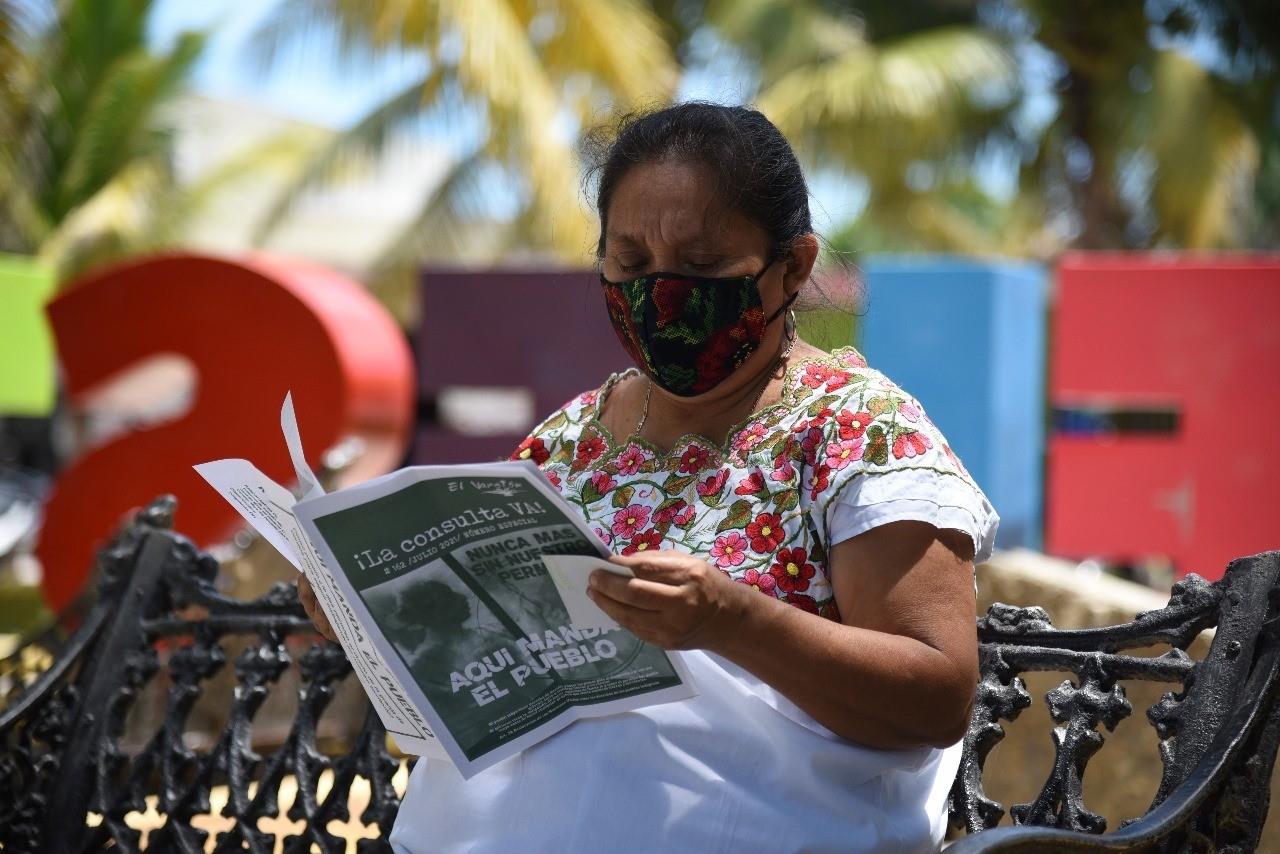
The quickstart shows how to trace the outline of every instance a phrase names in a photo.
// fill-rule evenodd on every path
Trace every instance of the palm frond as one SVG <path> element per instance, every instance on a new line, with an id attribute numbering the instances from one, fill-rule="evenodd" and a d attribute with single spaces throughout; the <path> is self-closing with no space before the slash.
<path id="1" fill-rule="evenodd" d="M 292 47 L 306 45 L 310 51 L 329 42 L 337 58 L 345 62 L 366 62 L 388 50 L 428 49 L 440 39 L 439 20 L 433 3 L 402 0 L 282 0 L 250 39 L 247 54 L 249 60 L 264 70 L 273 65 Z"/>
<path id="2" fill-rule="evenodd" d="M 62 220 L 40 248 L 39 258 L 55 270 L 58 281 L 65 284 L 89 267 L 120 255 L 156 247 L 153 225 L 162 201 L 173 185 L 173 175 L 164 163 L 157 158 L 134 160 L 115 173 L 95 194 Z"/>
<path id="3" fill-rule="evenodd" d="M 155 56 L 139 52 L 115 62 L 96 92 L 84 117 L 58 186 L 57 203 L 60 210 L 70 210 L 101 187 L 132 158 L 154 151 L 157 106 L 169 98 L 183 80 L 203 48 L 203 36 L 185 33 L 167 56 Z"/>
<path id="4" fill-rule="evenodd" d="M 867 44 L 859 22 L 851 16 L 834 14 L 819 0 L 710 0 L 707 9 L 708 20 L 731 44 L 747 53 L 759 66 L 764 82 L 771 83 L 793 70 L 861 49 Z"/>
<path id="5" fill-rule="evenodd" d="M 1242 202 L 1248 198 L 1259 161 L 1259 146 L 1246 121 L 1216 89 L 1212 75 L 1199 64 L 1170 50 L 1159 54 L 1151 95 L 1151 122 L 1150 149 L 1156 165 L 1151 201 L 1157 220 L 1157 239 L 1188 248 L 1213 248 L 1228 245 L 1232 234 L 1238 232 L 1235 219 Z"/>
<path id="6" fill-rule="evenodd" d="M 678 77 L 678 69 L 670 44 L 664 35 L 662 22 L 647 8 L 634 0 L 561 0 L 556 29 L 540 51 L 543 64 L 559 76 L 578 74 L 598 78 L 606 89 L 616 93 L 620 108 L 652 101 L 665 101 L 670 97 Z"/>
<path id="7" fill-rule="evenodd" d="M 457 75 L 463 90 L 486 106 L 490 132 L 486 151 L 500 162 L 519 165 L 527 178 L 531 204 L 539 213 L 541 224 L 540 243 L 563 257 L 582 257 L 587 249 L 591 219 L 579 194 L 577 162 L 571 139 L 558 131 L 561 103 L 516 13 L 504 0 L 439 0 L 442 13 L 457 32 L 463 45 Z"/>
<path id="8" fill-rule="evenodd" d="M 902 163 L 900 150 L 905 144 L 922 151 L 947 144 L 946 136 L 960 126 L 964 117 L 975 109 L 975 95 L 980 87 L 1016 87 L 1015 67 L 1007 51 L 993 36 L 966 28 L 947 28 L 911 35 L 882 46 L 868 44 L 789 73 L 767 89 L 759 99 L 760 106 L 785 132 L 813 139 L 815 130 L 824 150 L 851 153 L 860 142 L 864 153 L 885 151 Z"/>
<path id="9" fill-rule="evenodd" d="M 474 247 L 470 245 L 476 234 L 472 227 L 483 213 L 482 191 L 479 185 L 479 171 L 485 162 L 483 152 L 476 151 L 454 163 L 443 180 L 425 198 L 418 211 L 381 249 L 366 278 L 368 287 L 401 322 L 415 320 L 417 313 L 417 270 L 423 260 L 429 257 L 466 257 Z"/>
<path id="10" fill-rule="evenodd" d="M 399 131 L 421 118 L 426 106 L 433 102 L 440 90 L 445 77 L 434 67 L 424 78 L 416 80 L 374 107 L 352 127 L 333 135 L 307 159 L 299 172 L 277 197 L 256 228 L 254 242 L 260 244 L 265 242 L 283 222 L 302 197 L 310 190 L 336 181 L 352 168 L 368 167 L 373 163 Z"/>

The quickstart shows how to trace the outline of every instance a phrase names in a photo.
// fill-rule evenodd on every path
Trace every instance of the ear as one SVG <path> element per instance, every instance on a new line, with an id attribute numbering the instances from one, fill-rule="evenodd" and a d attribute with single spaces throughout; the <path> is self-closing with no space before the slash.
<path id="1" fill-rule="evenodd" d="M 789 297 L 799 291 L 809 279 L 819 251 L 818 241 L 814 233 L 806 233 L 795 240 L 789 251 L 783 273 L 783 285 L 785 294 Z"/>

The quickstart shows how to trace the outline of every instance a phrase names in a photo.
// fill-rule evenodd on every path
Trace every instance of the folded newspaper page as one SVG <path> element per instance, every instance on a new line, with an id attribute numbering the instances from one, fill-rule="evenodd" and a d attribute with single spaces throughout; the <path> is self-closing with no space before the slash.
<path id="1" fill-rule="evenodd" d="M 645 643 L 615 624 L 584 595 L 587 574 L 597 567 L 625 574 L 625 568 L 605 562 L 608 550 L 530 462 L 411 467 L 326 495 L 304 462 L 289 397 L 281 421 L 304 495 L 300 502 L 244 460 L 219 460 L 195 468 L 260 533 L 306 575 L 382 721 L 402 752 L 449 758 L 466 778 L 548 737 L 581 718 L 608 715 L 695 695 L 681 656 Z"/>

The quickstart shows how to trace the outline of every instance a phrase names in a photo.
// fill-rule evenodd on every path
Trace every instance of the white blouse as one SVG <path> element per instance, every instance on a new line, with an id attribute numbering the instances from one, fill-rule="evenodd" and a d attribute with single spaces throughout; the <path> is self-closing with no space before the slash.
<path id="1" fill-rule="evenodd" d="M 699 694 L 691 699 L 578 722 L 517 756 L 464 780 L 446 760 L 419 760 L 390 839 L 397 852 L 885 852 L 937 851 L 945 829 L 947 795 L 958 768 L 961 746 L 885 752 L 841 739 L 764 682 L 728 660 L 702 650 L 682 653 Z M 735 430 L 722 447 L 688 436 L 666 454 L 634 438 L 617 444 L 594 416 L 618 377 L 572 401 L 537 428 L 513 456 L 533 458 L 617 552 L 656 542 L 706 558 L 735 579 L 814 613 L 838 619 L 821 555 L 841 541 L 895 520 L 918 520 L 969 534 L 978 564 L 990 557 L 999 517 L 918 403 L 847 347 L 826 357 L 798 362 L 789 369 L 782 403 Z M 637 486 L 621 522 L 610 491 L 628 488 L 628 479 Z M 750 518 L 726 527 L 741 500 L 753 501 Z M 632 531 L 626 523 L 638 518 L 664 522 Z"/>

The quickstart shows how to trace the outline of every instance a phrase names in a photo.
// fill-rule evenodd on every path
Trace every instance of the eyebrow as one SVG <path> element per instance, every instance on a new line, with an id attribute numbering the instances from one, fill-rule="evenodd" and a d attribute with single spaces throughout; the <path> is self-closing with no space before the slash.
<path id="1" fill-rule="evenodd" d="M 721 249 L 712 245 L 707 234 L 700 234 L 679 245 L 683 250 L 700 251 L 723 255 L 727 254 Z M 621 243 L 628 247 L 639 248 L 647 248 L 643 239 L 633 234 L 618 232 L 610 230 L 606 232 L 606 242 Z"/>

